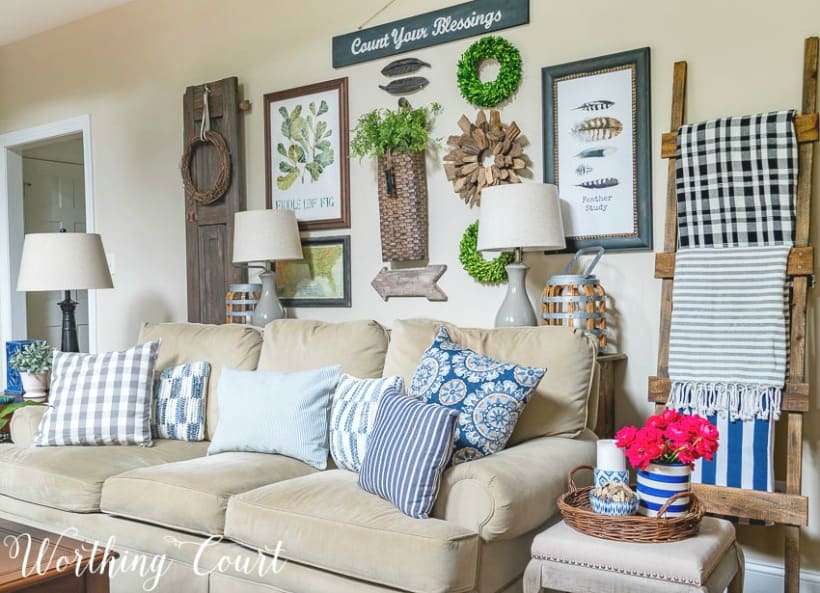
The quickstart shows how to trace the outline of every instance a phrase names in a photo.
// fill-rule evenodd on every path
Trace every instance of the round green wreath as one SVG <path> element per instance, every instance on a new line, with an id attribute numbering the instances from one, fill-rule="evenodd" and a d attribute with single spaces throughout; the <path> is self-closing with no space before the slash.
<path id="1" fill-rule="evenodd" d="M 518 49 L 508 41 L 498 36 L 489 36 L 480 39 L 471 45 L 463 54 L 458 64 L 457 75 L 458 84 L 462 95 L 468 102 L 475 106 L 485 108 L 492 108 L 511 97 L 517 90 L 521 80 L 522 59 Z M 482 82 L 479 77 L 479 68 L 481 63 L 489 59 L 495 59 L 500 63 L 500 68 L 497 78 L 490 82 Z"/>
<path id="2" fill-rule="evenodd" d="M 500 284 L 507 281 L 508 277 L 505 266 L 514 261 L 514 254 L 505 251 L 493 260 L 486 260 L 482 254 L 477 251 L 478 227 L 478 220 L 467 227 L 460 243 L 459 261 L 471 277 L 484 284 Z"/>

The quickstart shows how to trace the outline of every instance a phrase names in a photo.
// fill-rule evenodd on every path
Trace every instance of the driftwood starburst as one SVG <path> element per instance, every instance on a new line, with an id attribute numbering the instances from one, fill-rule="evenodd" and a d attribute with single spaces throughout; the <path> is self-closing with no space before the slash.
<path id="1" fill-rule="evenodd" d="M 454 191 L 460 195 L 469 206 L 479 206 L 482 189 L 489 186 L 521 182 L 520 175 L 529 165 L 523 151 L 521 131 L 514 121 L 508 125 L 502 124 L 499 111 L 491 109 L 488 121 L 484 111 L 480 110 L 474 124 L 463 114 L 458 123 L 463 133 L 459 136 L 449 136 L 448 143 L 452 150 L 444 157 L 444 167 L 448 180 L 453 182 Z"/>

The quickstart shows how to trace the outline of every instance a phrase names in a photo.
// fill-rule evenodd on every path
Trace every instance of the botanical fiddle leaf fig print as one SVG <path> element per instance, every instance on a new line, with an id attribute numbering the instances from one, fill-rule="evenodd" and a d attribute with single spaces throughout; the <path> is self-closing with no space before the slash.
<path id="1" fill-rule="evenodd" d="M 328 112 L 328 103 L 323 99 L 318 105 L 311 101 L 303 116 L 303 106 L 297 105 L 290 113 L 284 105 L 277 110 L 282 119 L 281 132 L 286 141 L 277 144 L 277 152 L 282 158 L 277 165 L 282 175 L 277 177 L 277 187 L 281 190 L 287 190 L 298 180 L 304 184 L 307 176 L 311 183 L 318 181 L 324 170 L 336 161 L 329 139 L 332 135 L 332 130 L 328 129 L 328 122 L 320 118 Z"/>

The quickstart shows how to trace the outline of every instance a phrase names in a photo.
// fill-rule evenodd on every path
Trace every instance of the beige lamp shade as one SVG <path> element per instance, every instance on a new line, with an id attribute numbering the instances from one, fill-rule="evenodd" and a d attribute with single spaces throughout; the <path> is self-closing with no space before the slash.
<path id="1" fill-rule="evenodd" d="M 17 287 L 18 291 L 84 290 L 91 289 L 114 288 L 100 234 L 67 232 L 65 233 L 43 233 L 29 234 L 25 235 Z"/>
<path id="2" fill-rule="evenodd" d="M 297 219 L 294 211 L 266 209 L 236 212 L 234 222 L 233 262 L 238 263 L 275 261 L 282 260 L 298 260 L 303 258 Z"/>
<path id="3" fill-rule="evenodd" d="M 517 249 L 528 251 L 559 250 L 566 247 L 559 197 L 556 185 L 537 183 L 521 183 L 489 186 L 482 190 L 481 196 L 477 247 L 478 251 L 497 251 Z"/>

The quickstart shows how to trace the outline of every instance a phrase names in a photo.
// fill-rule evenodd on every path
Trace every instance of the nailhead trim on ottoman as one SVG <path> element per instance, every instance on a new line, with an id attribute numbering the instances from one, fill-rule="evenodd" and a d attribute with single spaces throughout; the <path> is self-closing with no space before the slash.
<path id="1" fill-rule="evenodd" d="M 729 586 L 730 593 L 743 593 L 743 558 L 740 546 L 736 543 L 734 527 L 728 521 L 707 517 L 702 520 L 700 535 L 686 540 L 665 544 L 643 544 L 610 541 L 582 534 L 569 527 L 562 521 L 536 536 L 532 545 L 532 559 L 527 568 L 524 583 L 524 593 L 540 593 L 545 589 L 557 588 L 568 593 L 595 591 L 602 593 L 618 593 L 634 583 L 635 590 L 657 590 L 666 593 L 690 592 L 721 593 Z M 607 577 L 604 573 L 622 575 Z"/>

